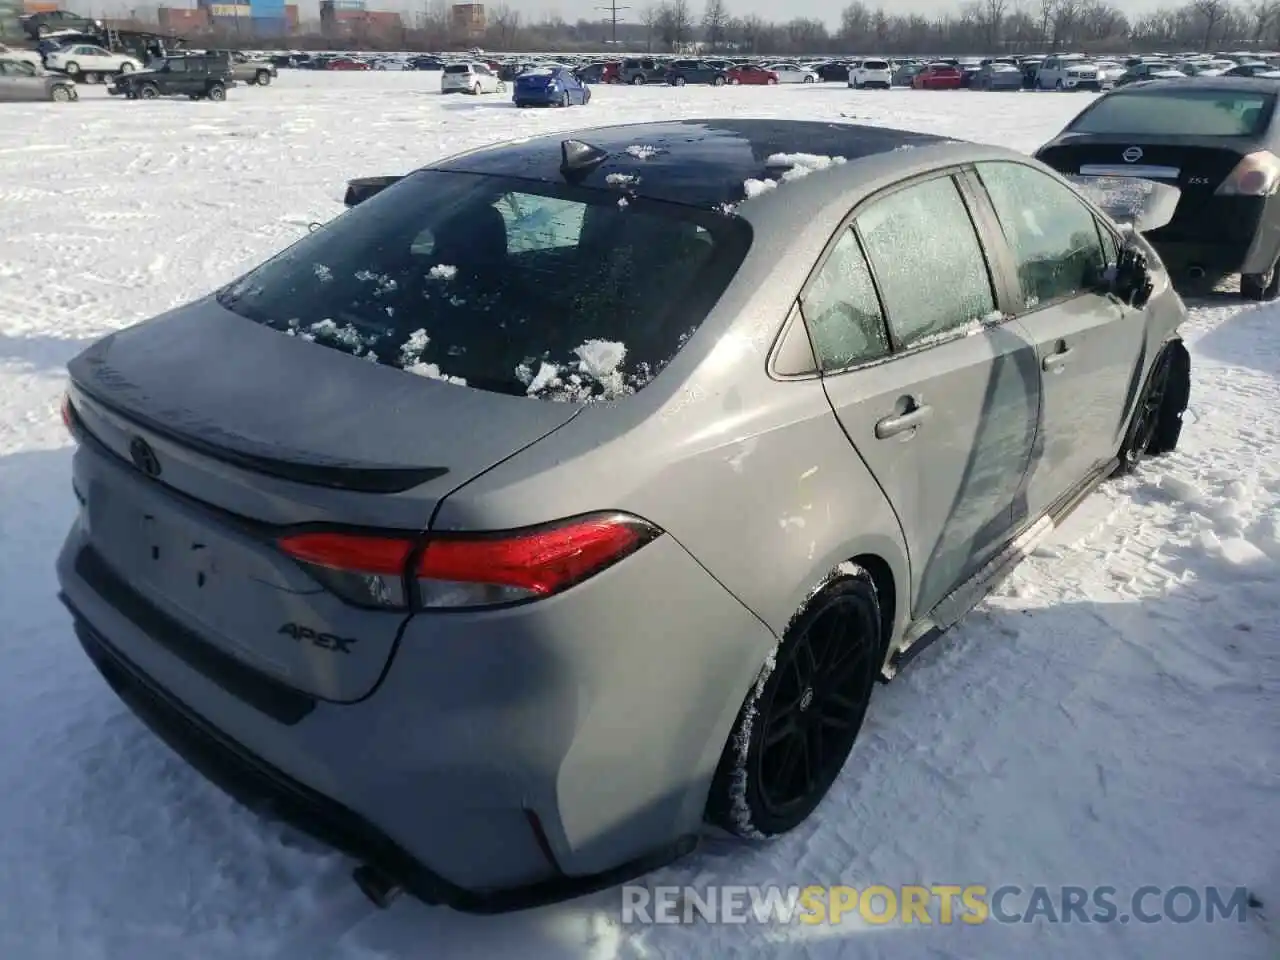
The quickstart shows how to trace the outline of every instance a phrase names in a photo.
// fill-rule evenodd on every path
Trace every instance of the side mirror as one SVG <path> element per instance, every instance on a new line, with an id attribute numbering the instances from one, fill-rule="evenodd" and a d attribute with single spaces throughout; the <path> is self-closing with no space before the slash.
<path id="1" fill-rule="evenodd" d="M 369 199 L 403 178 L 403 174 L 396 176 L 388 176 L 361 178 L 348 181 L 344 204 L 348 208 L 352 208 Z"/>
<path id="2" fill-rule="evenodd" d="M 1116 222 L 1130 225 L 1136 230 L 1143 233 L 1158 229 L 1171 221 L 1181 196 L 1180 189 L 1171 185 L 1143 178 L 1108 174 L 1104 175 L 1071 175 L 1065 176 L 1078 190 Z"/>
<path id="3" fill-rule="evenodd" d="M 1143 309 L 1149 301 L 1154 288 L 1147 255 L 1131 241 L 1122 246 L 1118 261 L 1110 271 L 1110 292 L 1123 302 L 1136 309 Z"/>

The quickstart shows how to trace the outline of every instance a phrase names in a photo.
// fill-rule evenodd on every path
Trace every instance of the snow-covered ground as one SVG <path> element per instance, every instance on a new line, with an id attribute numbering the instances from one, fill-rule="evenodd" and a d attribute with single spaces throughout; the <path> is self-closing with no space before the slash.
<path id="1" fill-rule="evenodd" d="M 771 929 L 752 926 L 622 928 L 616 891 L 533 913 L 478 919 L 403 901 L 375 914 L 348 882 L 349 864 L 241 811 L 158 744 L 121 706 L 82 656 L 56 599 L 52 560 L 73 513 L 68 442 L 56 414 L 65 361 L 95 337 L 207 291 L 337 212 L 347 178 L 401 171 L 450 151 L 501 139 L 597 123 L 725 114 L 876 121 L 1033 150 L 1087 102 L 1083 95 L 852 92 L 841 86 L 672 90 L 598 88 L 589 108 L 518 112 L 503 98 L 440 98 L 437 74 L 285 74 L 272 89 L 236 89 L 227 104 L 114 102 L 91 88 L 77 105 L 5 105 L 0 111 L 0 805 L 0 957 L 13 960 L 305 960 L 444 957 L 703 958 L 774 956 L 1053 958 L 1264 958 L 1280 951 L 1280 308 L 1249 308 L 1230 296 L 1196 302 L 1187 334 L 1196 365 L 1191 410 L 1179 453 L 1101 491 L 988 602 L 876 696 L 866 731 L 835 791 L 806 828 L 762 847 L 720 842 L 650 879 L 653 883 L 911 883 L 1249 887 L 1261 904 L 1243 924 L 897 926 Z"/>

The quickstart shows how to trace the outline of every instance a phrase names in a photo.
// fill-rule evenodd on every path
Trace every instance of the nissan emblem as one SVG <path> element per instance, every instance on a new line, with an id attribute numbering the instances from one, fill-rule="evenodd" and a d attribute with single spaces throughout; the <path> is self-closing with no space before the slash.
<path id="1" fill-rule="evenodd" d="M 1135 163 L 1142 158 L 1143 152 L 1141 148 L 1136 146 L 1131 146 L 1122 152 L 1122 159 L 1128 163 Z"/>

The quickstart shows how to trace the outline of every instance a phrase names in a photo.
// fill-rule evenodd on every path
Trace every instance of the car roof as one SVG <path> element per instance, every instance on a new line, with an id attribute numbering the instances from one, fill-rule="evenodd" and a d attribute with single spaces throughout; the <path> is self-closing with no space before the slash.
<path id="1" fill-rule="evenodd" d="M 809 154 L 826 157 L 843 157 L 847 163 L 906 148 L 947 142 L 940 136 L 885 127 L 843 123 L 766 119 L 716 118 L 627 124 L 556 134 L 485 148 L 445 159 L 428 168 L 563 183 L 561 144 L 567 139 L 579 140 L 607 153 L 609 157 L 576 180 L 582 186 L 604 188 L 615 174 L 626 178 L 628 194 L 641 198 L 706 207 L 743 200 L 746 180 L 775 180 L 786 168 L 767 165 L 767 159 L 777 154 Z"/>
<path id="2" fill-rule="evenodd" d="M 1278 90 L 1273 80 L 1262 78 L 1234 76 L 1212 76 L 1208 77 L 1197 77 L 1175 78 L 1154 83 L 1140 83 L 1116 89 L 1108 96 L 1158 95 L 1163 91 L 1177 91 L 1185 89 L 1206 89 L 1230 92 L 1275 94 Z"/>

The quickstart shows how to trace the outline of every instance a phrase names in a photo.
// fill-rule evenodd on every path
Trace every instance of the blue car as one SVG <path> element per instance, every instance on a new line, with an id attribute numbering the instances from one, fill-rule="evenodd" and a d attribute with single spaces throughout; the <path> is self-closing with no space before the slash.
<path id="1" fill-rule="evenodd" d="M 527 107 L 535 105 L 566 107 L 575 104 L 585 104 L 589 102 L 591 94 L 588 86 L 579 80 L 572 70 L 562 67 L 540 67 L 522 73 L 515 78 L 513 100 L 517 107 Z"/>

